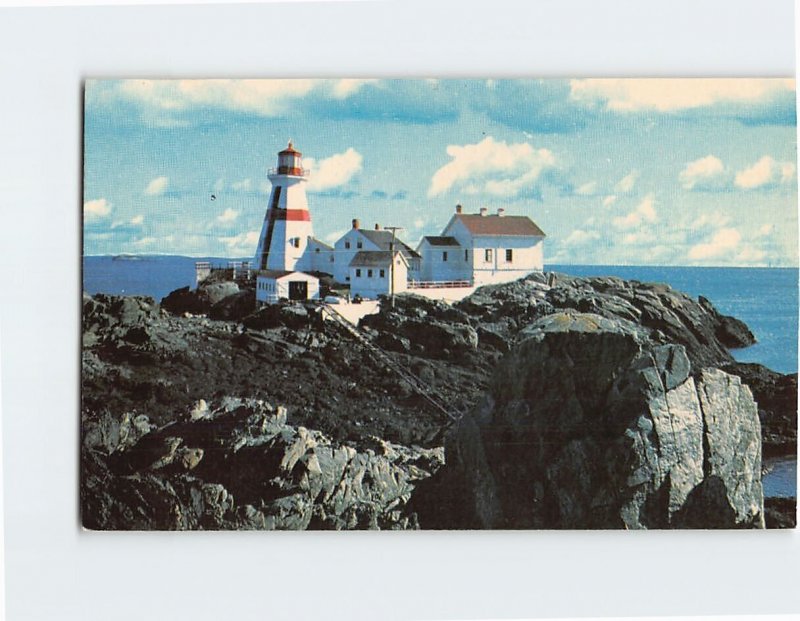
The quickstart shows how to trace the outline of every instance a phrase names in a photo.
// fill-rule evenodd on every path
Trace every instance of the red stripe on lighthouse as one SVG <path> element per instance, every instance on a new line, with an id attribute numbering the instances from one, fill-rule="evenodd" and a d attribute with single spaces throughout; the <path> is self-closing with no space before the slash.
<path id="1" fill-rule="evenodd" d="M 309 221 L 311 220 L 309 211 L 304 209 L 276 209 L 273 216 L 275 220 L 296 221 Z"/>

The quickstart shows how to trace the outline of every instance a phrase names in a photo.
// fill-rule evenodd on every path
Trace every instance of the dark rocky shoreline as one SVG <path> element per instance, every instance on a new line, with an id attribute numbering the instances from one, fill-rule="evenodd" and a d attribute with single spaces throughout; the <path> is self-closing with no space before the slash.
<path id="1" fill-rule="evenodd" d="M 197 291 L 177 290 L 160 303 L 143 297 L 84 296 L 82 401 L 81 502 L 84 526 L 97 529 L 278 528 L 592 528 L 755 527 L 787 527 L 794 519 L 793 503 L 759 500 L 760 479 L 751 472 L 762 455 L 788 454 L 797 449 L 796 375 L 781 375 L 759 365 L 736 363 L 728 349 L 753 344 L 753 336 L 742 322 L 720 314 L 706 299 L 694 300 L 666 286 L 609 278 L 577 278 L 539 274 L 513 283 L 484 287 L 454 306 L 408 295 L 398 296 L 396 306 L 361 320 L 365 334 L 398 363 L 434 388 L 464 418 L 456 426 L 429 407 L 423 398 L 334 322 L 322 322 L 314 307 L 286 306 L 255 310 L 254 292 L 229 283 L 208 283 Z M 514 369 L 530 369 L 511 383 Z M 591 489 L 606 491 L 600 505 Z"/>

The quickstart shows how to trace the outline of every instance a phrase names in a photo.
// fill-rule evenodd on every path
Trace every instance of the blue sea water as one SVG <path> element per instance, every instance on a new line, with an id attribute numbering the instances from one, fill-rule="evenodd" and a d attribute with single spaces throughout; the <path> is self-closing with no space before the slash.
<path id="1" fill-rule="evenodd" d="M 158 302 L 175 289 L 195 285 L 195 262 L 208 261 L 217 266 L 226 266 L 228 261 L 252 259 L 233 259 L 214 257 L 193 257 L 162 255 L 123 255 L 118 257 L 108 256 L 86 256 L 83 260 L 83 290 L 91 295 L 98 293 L 105 293 L 117 295 L 144 295 L 154 297 Z"/>

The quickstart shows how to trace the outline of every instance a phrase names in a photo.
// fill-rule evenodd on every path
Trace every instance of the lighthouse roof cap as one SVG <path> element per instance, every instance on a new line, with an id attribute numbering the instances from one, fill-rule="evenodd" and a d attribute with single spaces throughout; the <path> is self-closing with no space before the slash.
<path id="1" fill-rule="evenodd" d="M 279 152 L 279 156 L 280 155 L 294 154 L 299 156 L 303 155 L 293 147 L 293 143 L 289 140 L 287 148 Z"/>

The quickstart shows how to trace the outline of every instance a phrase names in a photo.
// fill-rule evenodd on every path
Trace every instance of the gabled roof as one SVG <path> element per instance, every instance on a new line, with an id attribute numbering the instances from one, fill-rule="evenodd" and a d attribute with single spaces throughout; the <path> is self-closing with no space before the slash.
<path id="1" fill-rule="evenodd" d="M 365 236 L 370 241 L 382 250 L 389 251 L 392 238 L 392 233 L 384 230 L 377 230 L 359 229 L 359 232 Z M 395 249 L 403 254 L 406 259 L 413 258 L 418 258 L 421 256 L 399 239 L 395 238 Z"/>
<path id="2" fill-rule="evenodd" d="M 349 265 L 351 267 L 386 267 L 391 265 L 392 259 L 392 253 L 389 251 L 362 251 L 356 253 Z M 397 249 L 396 253 L 400 253 L 401 258 L 407 263 L 401 252 Z"/>
<path id="3" fill-rule="evenodd" d="M 546 237 L 545 233 L 527 216 L 491 215 L 482 216 L 478 214 L 456 214 L 455 218 L 461 221 L 472 235 L 485 235 Z"/>
<path id="4" fill-rule="evenodd" d="M 323 247 L 328 250 L 334 250 L 334 248 L 326 243 L 314 237 L 309 237 L 309 240 Z"/>
<path id="5" fill-rule="evenodd" d="M 459 242 L 454 237 L 450 236 L 426 236 L 422 239 L 428 242 L 432 246 L 460 246 Z"/>

